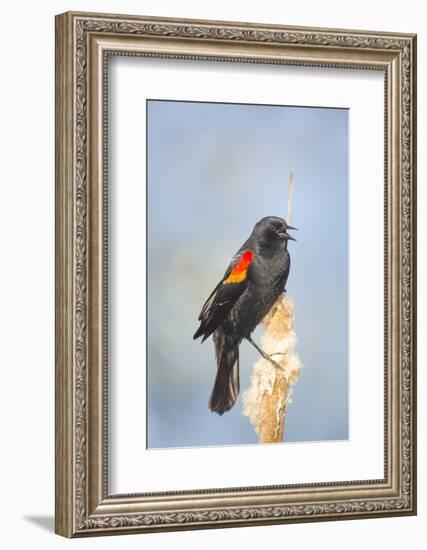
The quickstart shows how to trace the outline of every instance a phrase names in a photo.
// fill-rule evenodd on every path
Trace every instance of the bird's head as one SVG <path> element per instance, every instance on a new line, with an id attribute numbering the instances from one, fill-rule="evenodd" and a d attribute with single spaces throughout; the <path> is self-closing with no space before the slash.
<path id="1" fill-rule="evenodd" d="M 262 219 L 255 225 L 253 234 L 262 242 L 266 244 L 273 244 L 282 241 L 297 240 L 289 234 L 287 230 L 296 230 L 296 228 L 288 225 L 284 218 L 270 216 Z"/>

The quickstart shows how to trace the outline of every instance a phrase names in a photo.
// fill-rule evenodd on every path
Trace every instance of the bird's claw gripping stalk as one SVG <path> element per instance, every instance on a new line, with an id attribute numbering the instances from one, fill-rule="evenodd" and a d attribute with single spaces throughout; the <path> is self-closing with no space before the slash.
<path id="1" fill-rule="evenodd" d="M 265 360 L 270 362 L 274 367 L 282 371 L 286 370 L 284 369 L 269 355 L 262 350 L 255 342 L 251 337 L 252 336 L 247 336 L 246 338 L 255 348 Z M 277 355 L 282 354 L 281 352 L 272 355 Z"/>

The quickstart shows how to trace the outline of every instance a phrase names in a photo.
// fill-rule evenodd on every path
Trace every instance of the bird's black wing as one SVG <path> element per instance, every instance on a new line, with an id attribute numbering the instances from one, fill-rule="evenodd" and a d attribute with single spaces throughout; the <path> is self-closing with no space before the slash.
<path id="1" fill-rule="evenodd" d="M 224 320 L 238 299 L 246 288 L 248 283 L 248 271 L 254 255 L 251 250 L 242 250 L 237 253 L 231 261 L 221 281 L 214 289 L 203 306 L 198 318 L 200 325 L 194 336 L 194 340 L 203 335 L 203 341 L 209 337 Z"/>

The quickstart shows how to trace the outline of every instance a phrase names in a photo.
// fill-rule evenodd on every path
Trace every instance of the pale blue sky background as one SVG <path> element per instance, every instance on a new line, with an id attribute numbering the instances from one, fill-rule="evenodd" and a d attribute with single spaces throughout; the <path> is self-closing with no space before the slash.
<path id="1" fill-rule="evenodd" d="M 248 236 L 257 220 L 267 215 L 286 216 L 289 169 L 295 170 L 292 224 L 299 228 L 296 242 L 289 245 L 292 262 L 287 288 L 296 305 L 298 351 L 304 367 L 294 390 L 293 402 L 287 409 L 286 442 L 348 439 L 348 433 L 348 143 L 348 110 L 340 109 L 199 103 L 150 100 L 147 104 L 148 120 L 148 447 L 165 447 L 257 443 L 257 437 L 247 417 L 243 416 L 241 394 L 233 409 L 221 417 L 209 411 L 207 406 L 216 371 L 213 344 L 211 338 L 202 345 L 192 338 L 201 306 L 221 277 L 230 259 Z M 241 393 L 249 386 L 252 366 L 258 355 L 247 342 L 241 345 Z"/>

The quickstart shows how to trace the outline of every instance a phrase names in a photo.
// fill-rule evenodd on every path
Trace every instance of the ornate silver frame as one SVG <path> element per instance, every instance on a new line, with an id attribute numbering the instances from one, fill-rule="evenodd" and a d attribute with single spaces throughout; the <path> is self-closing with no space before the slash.
<path id="1" fill-rule="evenodd" d="M 56 17 L 56 512 L 56 532 L 66 537 L 295 522 L 416 514 L 416 149 L 416 36 L 409 34 L 288 27 L 226 22 L 185 20 L 85 13 L 66 13 Z M 130 55 L 255 63 L 294 64 L 303 66 L 361 68 L 385 71 L 386 260 L 386 366 L 385 478 L 380 480 L 288 486 L 123 495 L 109 495 L 107 484 L 106 422 L 105 263 L 105 174 L 106 61 L 107 55 Z"/>

